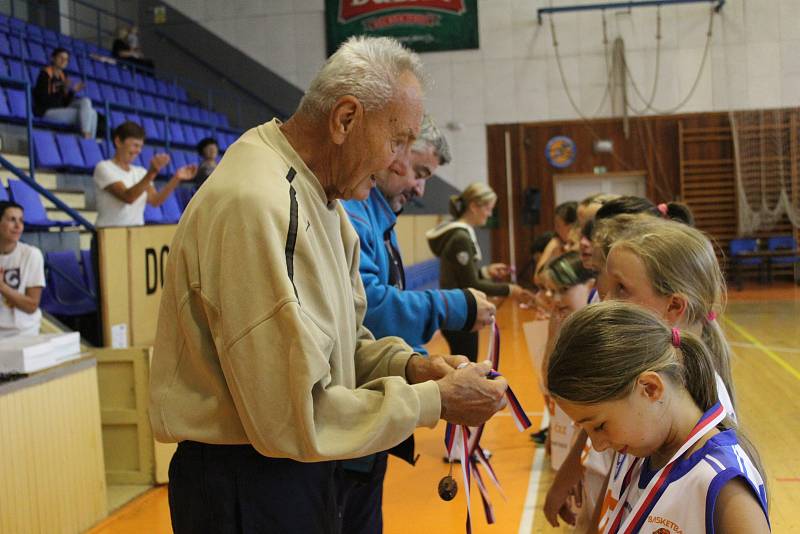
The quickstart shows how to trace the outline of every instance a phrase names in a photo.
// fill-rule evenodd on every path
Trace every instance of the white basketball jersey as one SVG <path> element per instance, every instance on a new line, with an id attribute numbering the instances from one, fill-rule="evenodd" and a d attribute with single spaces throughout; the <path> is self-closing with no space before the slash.
<path id="1" fill-rule="evenodd" d="M 649 469 L 649 459 L 636 458 L 628 454 L 616 453 L 613 466 L 600 517 L 599 531 L 607 534 L 626 533 L 667 534 L 714 533 L 714 508 L 720 491 L 725 484 L 733 478 L 740 477 L 749 485 L 767 517 L 767 499 L 764 482 L 751 460 L 739 444 L 734 430 L 726 430 L 712 437 L 699 449 L 686 458 L 679 458 L 670 469 L 655 471 Z"/>

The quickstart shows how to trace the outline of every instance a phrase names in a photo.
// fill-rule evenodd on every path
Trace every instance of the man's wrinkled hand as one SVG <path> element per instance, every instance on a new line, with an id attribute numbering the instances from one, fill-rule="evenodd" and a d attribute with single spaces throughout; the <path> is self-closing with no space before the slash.
<path id="1" fill-rule="evenodd" d="M 417 355 L 413 355 L 408 361 L 406 367 L 406 375 L 407 381 L 411 384 L 421 383 L 430 380 L 438 380 L 450 374 L 460 365 L 469 361 L 465 356 L 457 355 L 433 355 L 427 358 Z"/>

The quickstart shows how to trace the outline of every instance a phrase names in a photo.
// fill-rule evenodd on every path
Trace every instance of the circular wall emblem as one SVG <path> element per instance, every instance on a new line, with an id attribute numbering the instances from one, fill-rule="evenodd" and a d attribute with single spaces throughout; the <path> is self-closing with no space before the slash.
<path id="1" fill-rule="evenodd" d="M 575 161 L 576 155 L 576 146 L 574 142 L 571 138 L 564 136 L 555 136 L 548 141 L 545 150 L 545 154 L 548 161 L 552 166 L 561 169 L 568 167 Z"/>

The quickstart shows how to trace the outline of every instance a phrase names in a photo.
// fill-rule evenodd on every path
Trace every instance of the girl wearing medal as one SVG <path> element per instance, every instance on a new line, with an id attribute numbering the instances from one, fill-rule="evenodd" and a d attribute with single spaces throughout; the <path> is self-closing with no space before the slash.
<path id="1" fill-rule="evenodd" d="M 716 319 L 724 304 L 725 284 L 712 244 L 702 232 L 682 224 L 645 215 L 619 215 L 612 218 L 598 221 L 593 236 L 595 266 L 598 271 L 597 287 L 602 300 L 623 300 L 641 305 L 656 313 L 671 326 L 689 330 L 701 337 L 714 354 L 718 393 L 722 404 L 729 416 L 735 419 L 730 370 L 730 349 Z M 583 478 L 584 503 L 591 506 L 610 467 L 610 454 L 600 454 L 593 450 L 585 450 L 586 434 L 581 432 L 551 486 L 545 504 L 545 514 L 552 525 L 557 525 L 557 514 L 569 523 L 575 523 L 575 518 L 566 504 L 568 495 L 574 486 Z M 588 523 L 592 510 L 583 510 L 578 517 L 578 526 Z M 581 527 L 578 532 L 587 531 Z"/>
<path id="2" fill-rule="evenodd" d="M 606 302 L 586 307 L 572 315 L 563 326 L 548 363 L 548 389 L 561 408 L 588 433 L 596 450 L 615 450 L 607 484 L 596 509 L 597 528 L 602 534 L 667 532 L 756 534 L 770 532 L 764 476 L 755 450 L 743 436 L 718 401 L 715 359 L 697 335 L 664 324 L 653 312 L 629 303 Z"/>

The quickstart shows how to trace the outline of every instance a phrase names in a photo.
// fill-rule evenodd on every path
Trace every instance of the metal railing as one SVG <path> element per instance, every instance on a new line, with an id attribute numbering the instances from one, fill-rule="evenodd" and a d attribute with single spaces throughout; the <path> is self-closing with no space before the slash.
<path id="1" fill-rule="evenodd" d="M 42 196 L 49 200 L 52 204 L 65 213 L 77 223 L 82 226 L 87 230 L 94 232 L 96 227 L 85 218 L 76 210 L 65 203 L 53 193 L 39 184 L 35 180 L 13 164 L 0 154 L 0 165 L 24 182 Z M 29 166 L 33 167 L 33 162 L 31 161 Z"/>
<path id="2" fill-rule="evenodd" d="M 585 4 L 566 6 L 539 8 L 537 12 L 538 23 L 541 25 L 543 21 L 543 15 L 569 12 L 601 10 L 624 9 L 629 9 L 641 7 L 653 7 L 671 5 L 695 3 L 716 3 L 715 11 L 719 12 L 727 0 L 628 0 L 630 1 L 607 2 L 592 4 Z"/>

